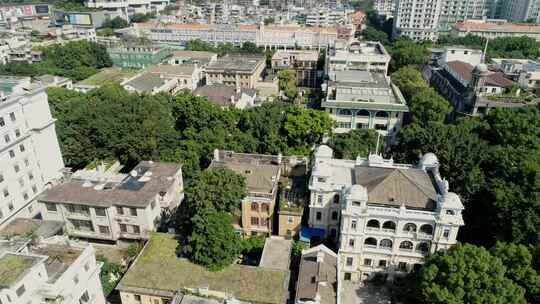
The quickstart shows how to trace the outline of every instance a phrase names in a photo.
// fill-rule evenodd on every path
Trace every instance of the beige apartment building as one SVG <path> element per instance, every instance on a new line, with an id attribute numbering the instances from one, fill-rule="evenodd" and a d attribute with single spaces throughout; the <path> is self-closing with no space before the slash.
<path id="1" fill-rule="evenodd" d="M 243 236 L 254 236 L 258 235 L 267 236 L 272 234 L 274 227 L 273 220 L 276 207 L 275 205 L 278 191 L 278 183 L 281 172 L 281 155 L 277 156 L 253 154 L 235 153 L 231 151 L 215 150 L 211 167 L 223 166 L 246 178 L 246 184 L 248 193 L 242 202 L 241 209 L 241 214 L 236 218 L 235 227 Z"/>
<path id="2" fill-rule="evenodd" d="M 95 169 L 87 169 L 76 172 L 64 183 L 46 190 L 38 199 L 42 209 L 42 215 L 45 220 L 65 221 L 67 233 L 72 236 L 88 239 L 102 240 L 115 242 L 121 239 L 144 239 L 148 238 L 148 232 L 155 231 L 160 227 L 165 227 L 169 219 L 183 199 L 183 186 L 181 165 L 173 163 L 142 161 L 128 174 L 120 174 L 120 164 L 98 164 Z"/>
<path id="3" fill-rule="evenodd" d="M 313 51 L 279 50 L 272 57 L 272 69 L 276 74 L 283 70 L 293 70 L 296 74 L 296 85 L 306 87 L 316 87 L 318 83 L 317 78 L 317 65 L 319 56 L 319 52 L 314 50 Z"/>
<path id="4" fill-rule="evenodd" d="M 264 56 L 226 56 L 215 61 L 209 64 L 206 69 L 206 80 L 207 84 L 223 84 L 240 88 L 244 88 L 251 89 L 255 88 L 256 84 L 261 78 L 266 65 Z"/>

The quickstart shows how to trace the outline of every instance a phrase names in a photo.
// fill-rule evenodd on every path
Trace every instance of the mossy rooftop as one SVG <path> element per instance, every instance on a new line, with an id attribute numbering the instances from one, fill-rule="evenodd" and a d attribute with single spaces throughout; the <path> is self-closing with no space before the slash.
<path id="1" fill-rule="evenodd" d="M 26 271 L 32 267 L 38 262 L 39 258 L 35 257 L 15 255 L 16 254 L 6 254 L 0 258 L 0 288 L 5 287 L 9 287 L 18 282 L 25 275 Z"/>
<path id="2" fill-rule="evenodd" d="M 257 303 L 283 303 L 286 291 L 287 272 L 267 269 L 259 267 L 253 267 L 238 265 L 232 265 L 219 272 L 210 272 L 203 267 L 192 263 L 185 259 L 176 257 L 177 240 L 171 235 L 154 233 L 143 251 L 122 280 L 118 289 L 125 290 L 132 288 L 139 288 L 168 291 L 172 292 L 186 288 L 208 287 L 209 290 L 229 293 L 239 300 Z"/>

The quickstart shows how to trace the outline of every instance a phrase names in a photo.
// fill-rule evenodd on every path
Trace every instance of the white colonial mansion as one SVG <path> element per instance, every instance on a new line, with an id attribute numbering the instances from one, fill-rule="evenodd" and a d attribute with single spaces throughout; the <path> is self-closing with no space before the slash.
<path id="1" fill-rule="evenodd" d="M 387 160 L 378 155 L 352 160 L 334 159 L 332 149 L 324 145 L 317 148 L 309 187 L 311 191 L 309 227 L 326 229 L 328 236 L 338 240 L 339 248 L 341 279 L 356 281 L 365 279 L 375 272 L 386 272 L 393 275 L 397 272 L 408 272 L 422 263 L 427 254 L 454 246 L 459 228 L 464 225 L 462 217 L 463 205 L 456 194 L 448 191 L 448 183 L 439 175 L 439 165 L 436 155 L 429 153 L 424 155 L 416 166 L 393 163 L 392 159 Z"/>

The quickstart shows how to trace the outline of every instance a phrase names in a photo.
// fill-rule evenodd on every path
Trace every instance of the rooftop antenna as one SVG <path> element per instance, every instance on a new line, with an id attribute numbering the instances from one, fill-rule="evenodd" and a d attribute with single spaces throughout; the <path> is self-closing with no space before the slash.
<path id="1" fill-rule="evenodd" d="M 378 133 L 376 147 L 375 154 L 378 155 L 378 150 L 380 137 L 380 133 L 376 132 Z"/>
<path id="2" fill-rule="evenodd" d="M 485 60 L 488 46 L 489 40 L 489 38 L 486 38 L 486 41 L 482 56 L 482 63 L 484 63 L 485 65 Z"/>

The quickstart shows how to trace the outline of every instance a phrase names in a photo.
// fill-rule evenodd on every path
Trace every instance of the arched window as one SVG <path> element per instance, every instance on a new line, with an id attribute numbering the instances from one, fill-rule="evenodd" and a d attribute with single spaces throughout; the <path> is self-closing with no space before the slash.
<path id="1" fill-rule="evenodd" d="M 403 226 L 403 231 L 408 232 L 416 232 L 417 228 L 416 224 L 412 223 L 408 223 Z"/>
<path id="2" fill-rule="evenodd" d="M 383 248 L 391 249 L 393 244 L 393 242 L 389 239 L 384 239 L 380 241 L 380 247 Z"/>
<path id="3" fill-rule="evenodd" d="M 361 117 L 365 117 L 369 118 L 370 116 L 370 112 L 366 110 L 360 110 L 357 112 L 357 116 Z"/>
<path id="4" fill-rule="evenodd" d="M 388 118 L 389 116 L 388 112 L 384 111 L 380 111 L 376 113 L 375 116 L 377 118 Z"/>
<path id="5" fill-rule="evenodd" d="M 364 242 L 364 245 L 373 246 L 377 247 L 377 240 L 375 238 L 369 237 L 370 238 L 366 238 Z"/>
<path id="6" fill-rule="evenodd" d="M 413 248 L 413 243 L 409 241 L 404 241 L 400 243 L 400 247 L 398 248 L 402 249 L 407 250 L 412 250 Z"/>
<path id="7" fill-rule="evenodd" d="M 337 211 L 333 211 L 331 215 L 332 220 L 336 220 L 338 219 L 338 215 Z"/>
<path id="8" fill-rule="evenodd" d="M 424 242 L 422 242 L 418 244 L 416 248 L 417 251 L 421 251 L 423 253 L 427 253 L 429 251 L 429 247 L 430 247 L 428 243 Z"/>
<path id="9" fill-rule="evenodd" d="M 384 222 L 384 223 L 382 227 L 384 229 L 389 229 L 394 230 L 396 229 L 396 225 L 395 222 L 391 221 L 388 221 Z"/>
<path id="10" fill-rule="evenodd" d="M 378 229 L 380 228 L 380 224 L 378 220 L 372 219 L 368 221 L 367 226 L 368 227 L 372 228 L 376 228 Z"/>
<path id="11" fill-rule="evenodd" d="M 341 115 L 349 116 L 353 114 L 352 113 L 351 110 L 347 109 L 339 109 L 338 114 Z"/>
<path id="12" fill-rule="evenodd" d="M 340 202 L 340 198 L 339 194 L 335 194 L 333 198 L 333 203 L 338 204 Z"/>
<path id="13" fill-rule="evenodd" d="M 431 235 L 433 234 L 433 228 L 432 226 L 428 224 L 425 224 L 420 227 L 420 232 Z"/>

